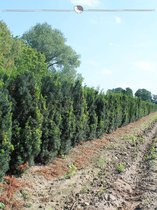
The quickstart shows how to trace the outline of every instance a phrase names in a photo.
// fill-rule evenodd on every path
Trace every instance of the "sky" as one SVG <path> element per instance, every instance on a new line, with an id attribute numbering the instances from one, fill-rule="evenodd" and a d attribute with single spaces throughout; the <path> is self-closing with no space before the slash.
<path id="1" fill-rule="evenodd" d="M 132 88 L 134 92 L 140 88 L 144 88 L 150 91 L 154 94 L 157 94 L 157 11 L 157 0 L 4 0 L 6 1 L 0 0 L 0 20 L 3 20 L 8 26 L 11 32 L 15 36 L 20 36 L 27 31 L 33 26 L 38 23 L 42 23 L 46 22 L 52 26 L 52 28 L 57 28 L 62 32 L 67 40 L 67 44 L 71 46 L 81 57 L 81 64 L 77 71 L 82 74 L 86 85 L 106 91 L 113 88 L 120 87 L 124 88 L 128 87 Z M 68 9 L 73 10 L 75 5 L 82 5 L 85 11 L 78 15 L 75 11 L 69 12 L 37 12 L 33 13 L 23 12 L 2 12 L 2 10 L 11 9 Z M 88 12 L 87 9 L 156 9 L 156 12 Z"/>

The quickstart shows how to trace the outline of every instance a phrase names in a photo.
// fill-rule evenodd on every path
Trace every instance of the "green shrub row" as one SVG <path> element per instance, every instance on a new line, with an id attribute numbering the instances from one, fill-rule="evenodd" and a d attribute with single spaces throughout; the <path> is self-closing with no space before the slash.
<path id="1" fill-rule="evenodd" d="M 157 106 L 151 103 L 143 101 L 137 98 L 117 93 L 110 93 L 106 95 L 102 92 L 82 85 L 81 81 L 70 82 L 65 79 L 61 79 L 58 73 L 43 76 L 40 83 L 32 72 L 25 72 L 9 80 L 6 86 L 1 79 L 0 103 L 0 164 L 1 168 L 0 177 L 1 179 L 8 170 L 17 174 L 20 165 L 27 162 L 31 165 L 38 163 L 44 164 L 52 160 L 58 155 L 66 155 L 72 146 L 73 147 L 81 142 L 96 138 L 100 138 L 103 133 L 109 133 L 118 128 L 136 120 L 156 110 Z"/>

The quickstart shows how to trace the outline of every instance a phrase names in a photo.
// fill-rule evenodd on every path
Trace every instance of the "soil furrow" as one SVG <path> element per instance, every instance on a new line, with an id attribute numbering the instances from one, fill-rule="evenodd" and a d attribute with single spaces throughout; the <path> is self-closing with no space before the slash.
<path id="1" fill-rule="evenodd" d="M 112 134 L 105 135 L 103 139 L 91 142 L 88 142 L 73 149 L 72 153 L 72 161 L 80 156 L 79 162 L 82 156 L 85 158 L 87 155 L 88 162 L 88 166 L 80 170 L 76 170 L 71 161 L 69 156 L 65 159 L 65 163 L 59 160 L 61 167 L 69 162 L 74 171 L 68 176 L 66 172 L 61 178 L 51 179 L 46 179 L 43 173 L 39 173 L 42 168 L 39 171 L 38 167 L 33 167 L 31 174 L 28 170 L 28 173 L 24 175 L 22 179 L 30 179 L 33 183 L 33 188 L 24 190 L 26 200 L 26 206 L 25 210 L 29 209 L 34 210 L 42 209 L 43 210 L 153 210 L 157 209 L 157 124 L 156 120 L 150 120 L 152 116 L 143 119 L 150 119 L 142 123 L 138 121 L 123 128 L 121 128 Z M 51 173 L 51 165 L 46 167 Z M 82 161 L 82 167 L 84 164 L 84 159 Z M 84 155 L 88 150 L 88 154 Z M 92 159 L 91 163 L 88 159 Z M 26 207 L 31 205 L 31 208 Z"/>
<path id="2" fill-rule="evenodd" d="M 117 210 L 115 209 L 124 210 L 134 210 L 147 209 L 154 210 L 157 206 L 157 202 L 154 201 L 157 200 L 157 182 L 156 177 L 157 161 L 154 160 L 153 165 L 153 171 L 150 165 L 150 161 L 146 158 L 150 151 L 157 133 L 157 124 L 155 124 L 153 129 L 147 133 L 144 137 L 144 144 L 136 145 L 138 152 L 132 163 L 130 159 L 131 166 L 126 169 L 124 173 L 118 174 L 115 173 L 112 167 L 109 169 L 99 171 L 97 177 L 93 179 L 91 185 L 90 183 L 89 192 L 82 194 L 80 193 L 70 198 L 77 201 L 75 205 L 75 209 L 82 210 L 86 209 L 93 210 L 95 209 L 100 210 Z M 71 209 L 69 204 L 73 201 L 69 199 L 69 202 L 67 202 L 63 209 Z M 127 162 L 127 158 L 125 161 L 123 155 L 119 158 L 123 162 Z M 122 152 L 120 147 L 120 149 L 114 150 L 115 152 L 120 154 Z M 111 164 L 115 166 L 114 159 Z"/>

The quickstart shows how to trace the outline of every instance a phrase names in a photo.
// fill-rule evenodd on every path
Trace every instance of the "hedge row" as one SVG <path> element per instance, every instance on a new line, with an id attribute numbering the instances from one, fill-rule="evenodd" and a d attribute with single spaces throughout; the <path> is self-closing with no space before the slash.
<path id="1" fill-rule="evenodd" d="M 138 98 L 131 97 L 124 94 L 118 94 L 112 93 L 105 95 L 104 93 L 88 87 L 84 87 L 80 81 L 70 82 L 66 79 L 62 80 L 58 74 L 44 75 L 40 82 L 38 81 L 32 72 L 26 72 L 9 80 L 5 86 L 1 79 L 0 102 L 0 178 L 2 178 L 8 170 L 17 174 L 20 165 L 27 162 L 31 165 L 38 163 L 44 164 L 52 160 L 58 155 L 62 155 L 67 154 L 71 147 L 73 147 L 81 142 L 100 137 L 104 133 L 109 133 L 118 128 L 136 120 L 156 110 L 157 110 L 157 105 L 142 101 Z"/>

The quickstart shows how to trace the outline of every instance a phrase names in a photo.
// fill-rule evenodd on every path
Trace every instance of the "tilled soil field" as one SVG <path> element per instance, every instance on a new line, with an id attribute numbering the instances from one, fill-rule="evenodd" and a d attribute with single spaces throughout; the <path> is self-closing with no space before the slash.
<path id="1" fill-rule="evenodd" d="M 157 114 L 153 114 L 134 123 L 119 129 L 113 133 L 105 136 L 100 140 L 96 140 L 91 142 L 87 142 L 73 149 L 69 155 L 63 159 L 59 159 L 54 163 L 47 166 L 37 166 L 30 169 L 23 175 L 22 180 L 29 180 L 32 184 L 32 188 L 24 189 L 21 193 L 21 198 L 25 200 L 25 205 L 24 210 L 28 209 L 35 210 L 41 209 L 46 210 L 153 210 L 157 209 L 157 119 Z M 79 156 L 84 157 L 79 162 L 77 161 Z M 61 168 L 57 170 L 57 163 Z"/>
<path id="2" fill-rule="evenodd" d="M 114 144 L 114 150 L 111 155 L 111 159 L 109 158 L 110 154 L 106 155 L 106 160 L 110 159 L 112 161 L 107 163 L 106 168 L 99 171 L 97 175 L 92 179 L 88 186 L 87 185 L 84 193 L 80 191 L 71 196 L 65 204 L 63 209 L 78 209 L 82 210 L 84 209 L 93 210 L 97 209 L 102 210 L 114 210 L 119 209 L 124 210 L 138 210 L 143 209 L 147 210 L 149 209 L 153 210 L 157 209 L 157 160 L 155 160 L 157 152 L 157 140 L 156 136 L 157 132 L 157 123 L 152 130 L 147 132 L 147 133 L 144 137 L 144 145 L 122 144 L 120 148 L 118 145 Z M 112 158 L 114 153 L 115 159 Z M 115 169 L 117 170 L 118 174 L 116 173 Z"/>

